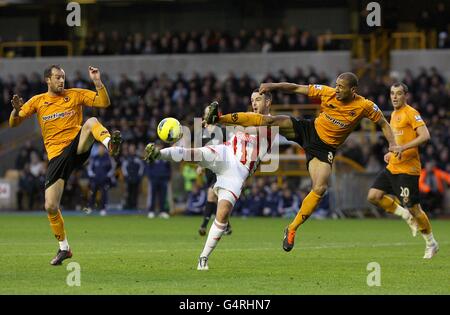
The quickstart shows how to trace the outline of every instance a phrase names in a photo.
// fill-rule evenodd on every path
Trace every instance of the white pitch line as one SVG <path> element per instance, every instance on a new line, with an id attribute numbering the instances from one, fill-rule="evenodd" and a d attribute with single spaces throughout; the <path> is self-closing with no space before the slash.
<path id="1" fill-rule="evenodd" d="M 299 250 L 309 250 L 332 249 L 366 248 L 387 247 L 412 246 L 420 246 L 421 244 L 409 242 L 396 242 L 394 243 L 364 244 L 354 244 L 346 245 L 342 244 L 314 246 L 303 246 L 299 245 Z M 131 252 L 137 253 L 153 253 L 182 252 L 197 252 L 201 250 L 200 246 L 199 248 L 181 249 L 151 249 L 146 250 L 144 249 L 134 250 Z M 253 251 L 271 251 L 281 249 L 278 247 L 262 247 L 260 248 L 232 248 L 218 249 L 219 251 L 224 252 Z M 32 254 L 28 253 L 9 254 L 2 254 L 1 257 L 31 256 L 50 256 L 54 254 L 54 252 L 40 253 L 36 253 Z M 118 254 L 122 254 L 125 252 L 129 252 L 131 251 L 100 251 L 96 250 L 89 253 L 89 255 L 99 255 Z M 439 242 L 440 245 L 449 244 L 450 242 Z"/>

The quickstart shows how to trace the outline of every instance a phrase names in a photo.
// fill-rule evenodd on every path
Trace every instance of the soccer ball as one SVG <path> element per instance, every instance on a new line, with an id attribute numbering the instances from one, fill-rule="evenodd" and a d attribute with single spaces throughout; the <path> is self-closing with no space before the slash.
<path id="1" fill-rule="evenodd" d="M 158 135 L 161 140 L 167 143 L 173 143 L 177 141 L 182 138 L 183 134 L 182 131 L 182 127 L 180 123 L 177 119 L 173 118 L 169 117 L 171 118 L 166 118 L 161 121 L 158 125 L 157 130 Z"/>

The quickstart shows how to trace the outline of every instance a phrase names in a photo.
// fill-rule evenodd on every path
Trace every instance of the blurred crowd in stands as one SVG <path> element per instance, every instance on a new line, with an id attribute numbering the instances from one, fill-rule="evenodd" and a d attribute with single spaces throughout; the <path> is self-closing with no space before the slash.
<path id="1" fill-rule="evenodd" d="M 65 189 L 73 191 L 63 196 L 71 196 L 64 207 L 73 209 L 80 205 L 101 210 L 106 210 L 107 197 L 97 197 L 97 191 L 107 193 L 104 188 L 124 183 L 126 192 L 122 206 L 126 209 L 138 208 L 137 200 L 142 179 L 146 176 L 150 181 L 145 208 L 153 216 L 157 213 L 164 217 L 170 208 L 167 202 L 167 187 L 173 173 L 169 164 L 147 166 L 139 159 L 146 144 L 156 138 L 156 126 L 161 119 L 172 116 L 177 118 L 185 125 L 192 126 L 195 117 L 201 117 L 204 106 L 218 99 L 224 112 L 247 111 L 251 93 L 260 83 L 248 75 L 238 77 L 231 73 L 222 81 L 213 74 L 186 76 L 180 73 L 173 79 L 164 74 L 151 76 L 140 73 L 136 81 L 123 74 L 116 82 L 103 73 L 103 80 L 108 89 L 113 105 L 106 109 L 85 109 L 85 119 L 95 115 L 111 130 L 120 129 L 124 140 L 121 156 L 114 161 L 100 149 L 94 148 L 89 166 L 74 173 Z M 408 70 L 403 81 L 410 89 L 408 103 L 419 110 L 431 133 L 431 140 L 420 149 L 422 161 L 431 163 L 428 180 L 422 182 L 423 193 L 442 195 L 441 182 L 450 180 L 444 175 L 450 173 L 449 149 L 450 145 L 450 120 L 449 116 L 450 90 L 448 83 L 436 69 L 425 69 L 414 75 Z M 309 185 L 308 180 L 286 181 L 280 186 L 274 177 L 258 177 L 245 188 L 235 212 L 242 215 L 294 216 Z M 17 156 L 16 167 L 21 173 L 20 180 L 19 205 L 21 209 L 42 208 L 46 159 L 45 152 L 28 142 Z M 26 100 L 32 96 L 47 91 L 38 73 L 28 77 L 21 75 L 0 78 L 1 106 L 1 121 L 6 121 L 9 116 L 10 99 L 15 92 Z M 350 137 L 338 153 L 355 161 L 373 173 L 384 167 L 383 155 L 387 147 L 385 140 L 380 136 L 376 142 L 368 146 Z M 195 167 L 186 164 L 180 169 L 184 180 L 183 187 L 184 192 L 180 195 L 174 194 L 174 198 L 185 203 L 187 213 L 199 213 L 206 199 L 203 182 Z M 359 93 L 375 101 L 388 117 L 392 109 L 389 99 L 389 87 L 396 80 L 387 76 L 379 76 L 374 80 L 360 85 Z M 301 84 L 327 84 L 334 87 L 333 78 L 312 70 L 297 69 L 291 75 L 283 71 L 266 75 L 261 82 L 286 81 Z M 273 104 L 307 104 L 318 102 L 301 95 L 273 93 Z M 94 89 L 87 78 L 78 73 L 74 78 L 69 78 L 66 87 L 73 87 Z M 81 188 L 83 180 L 89 183 L 90 195 L 82 198 Z M 326 197 L 321 206 L 325 212 L 329 207 L 329 201 Z M 303 111 L 295 110 L 294 115 L 309 118 Z M 29 204 L 24 204 L 23 195 L 31 196 Z M 442 200 L 432 206 L 437 209 L 442 207 Z M 440 177 L 435 168 L 443 172 Z"/>
<path id="2" fill-rule="evenodd" d="M 208 30 L 201 32 L 194 31 L 188 32 L 184 31 L 179 33 L 167 32 L 161 34 L 154 32 L 145 36 L 143 33 L 125 34 L 114 31 L 107 33 L 103 31 L 98 32 L 88 39 L 82 55 L 125 55 L 174 54 L 209 53 L 264 52 L 299 51 L 317 50 L 317 38 L 312 36 L 308 31 L 301 31 L 296 27 L 292 27 L 287 31 L 281 28 L 274 30 L 269 28 L 265 29 L 259 29 L 252 32 L 245 30 L 241 30 L 238 34 L 232 35 L 227 32 Z M 337 49 L 332 42 L 326 44 L 325 49 Z"/>
<path id="3" fill-rule="evenodd" d="M 305 51 L 313 51 L 318 49 L 331 50 L 350 49 L 349 43 L 332 39 L 332 30 L 325 30 L 322 37 L 313 35 L 307 30 L 301 30 L 295 26 L 285 28 L 273 28 L 258 29 L 251 31 L 243 29 L 235 34 L 229 32 L 209 29 L 202 31 L 190 31 L 172 32 L 168 31 L 163 33 L 153 32 L 147 35 L 141 32 L 131 33 L 120 32 L 116 30 L 110 31 L 101 30 L 89 32 L 84 47 L 80 53 L 85 56 L 126 55 L 182 54 L 213 53 L 259 53 Z M 438 14 L 438 20 L 433 20 L 431 14 L 427 11 L 423 11 L 417 23 L 417 30 L 425 32 L 426 36 L 430 36 L 431 32 L 436 32 L 437 41 L 436 46 L 443 49 L 450 48 L 449 24 Z M 5 52 L 8 57 L 26 57 L 35 55 L 35 49 L 28 47 L 21 46 L 13 48 L 8 48 Z M 360 30 L 360 35 L 374 30 L 366 26 Z M 57 53 L 64 55 L 68 52 L 64 49 L 57 48 Z M 25 42 L 24 37 L 20 35 L 16 38 L 16 42 Z M 366 25 L 365 18 L 361 20 Z"/>

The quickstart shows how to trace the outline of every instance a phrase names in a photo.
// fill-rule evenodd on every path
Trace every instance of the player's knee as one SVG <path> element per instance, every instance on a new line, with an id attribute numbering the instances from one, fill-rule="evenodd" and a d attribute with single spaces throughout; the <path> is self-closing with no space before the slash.
<path id="1" fill-rule="evenodd" d="M 216 215 L 216 219 L 219 223 L 223 224 L 227 224 L 229 220 L 229 213 L 219 213 L 219 211 Z"/>
<path id="2" fill-rule="evenodd" d="M 47 201 L 46 199 L 45 204 L 45 210 L 50 214 L 57 214 L 57 213 L 59 209 L 59 205 L 56 203 L 52 201 Z"/>
<path id="3" fill-rule="evenodd" d="M 88 119 L 87 119 L 84 125 L 83 124 L 83 128 L 87 130 L 88 131 L 92 130 L 93 126 L 97 123 L 98 123 L 98 122 L 97 118 L 93 117 L 92 117 Z"/>
<path id="4" fill-rule="evenodd" d="M 368 191 L 367 199 L 370 203 L 375 204 L 379 202 L 383 197 L 383 193 L 372 189 Z"/>
<path id="5" fill-rule="evenodd" d="M 323 184 L 316 184 L 318 185 L 314 185 L 312 189 L 315 193 L 321 196 L 322 196 L 326 193 L 328 186 L 329 185 Z"/>

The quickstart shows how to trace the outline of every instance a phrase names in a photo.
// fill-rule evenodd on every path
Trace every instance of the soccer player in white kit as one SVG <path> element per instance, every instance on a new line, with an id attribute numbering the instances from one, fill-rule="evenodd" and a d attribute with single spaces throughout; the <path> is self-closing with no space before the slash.
<path id="1" fill-rule="evenodd" d="M 226 229 L 233 208 L 241 193 L 242 188 L 247 178 L 255 172 L 263 156 L 271 150 L 273 136 L 270 128 L 254 127 L 252 132 L 237 130 L 231 138 L 222 144 L 189 149 L 181 147 L 172 147 L 159 150 L 151 142 L 146 146 L 144 160 L 150 163 L 157 159 L 161 159 L 179 162 L 179 156 L 191 158 L 197 156 L 201 158 L 197 162 L 201 167 L 208 168 L 216 174 L 217 180 L 213 188 L 218 198 L 218 206 L 215 219 L 209 231 L 207 239 L 198 261 L 198 270 L 208 270 L 208 259 Z M 270 93 L 261 94 L 257 90 L 251 94 L 251 101 L 253 112 L 265 115 L 269 115 L 272 98 Z"/>

